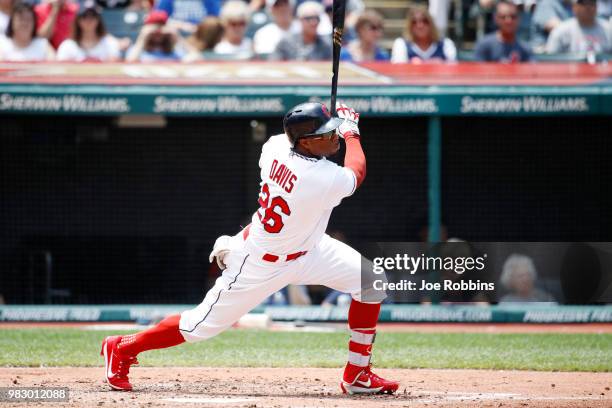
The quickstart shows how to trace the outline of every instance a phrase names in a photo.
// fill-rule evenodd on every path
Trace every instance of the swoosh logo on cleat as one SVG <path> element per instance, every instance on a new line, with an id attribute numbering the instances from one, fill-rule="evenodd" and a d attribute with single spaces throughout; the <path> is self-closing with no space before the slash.
<path id="1" fill-rule="evenodd" d="M 356 382 L 356 383 L 365 387 L 370 387 L 371 385 L 371 380 L 369 377 L 367 382 L 359 381 Z"/>
<path id="2" fill-rule="evenodd" d="M 113 355 L 114 355 L 111 351 L 110 359 L 107 370 L 107 376 L 108 378 L 112 378 L 116 375 L 112 372 L 112 367 Z M 107 355 L 107 352 L 105 348 L 105 355 Z"/>

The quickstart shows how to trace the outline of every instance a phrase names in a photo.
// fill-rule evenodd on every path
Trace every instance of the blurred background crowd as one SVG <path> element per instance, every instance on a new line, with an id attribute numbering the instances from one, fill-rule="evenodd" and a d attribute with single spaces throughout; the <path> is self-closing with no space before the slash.
<path id="1" fill-rule="evenodd" d="M 176 61 L 227 60 L 319 61 L 332 59 L 331 20 L 332 0 L 94 0 L 39 0 L 0 0 L 0 60 L 9 61 Z M 459 60 L 501 62 L 566 61 L 607 62 L 612 51 L 612 0 L 440 0 L 422 1 L 400 0 L 347 0 L 347 16 L 342 59 L 358 62 L 388 61 L 392 63 L 451 62 Z"/>

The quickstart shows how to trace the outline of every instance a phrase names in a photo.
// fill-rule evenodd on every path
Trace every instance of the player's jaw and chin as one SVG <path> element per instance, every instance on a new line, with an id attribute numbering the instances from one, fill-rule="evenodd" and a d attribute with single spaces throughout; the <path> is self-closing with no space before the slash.
<path id="1" fill-rule="evenodd" d="M 340 145 L 339 138 L 335 138 L 335 140 L 331 140 L 327 141 L 329 144 L 329 148 L 328 153 L 321 155 L 325 157 L 330 157 L 336 155 L 340 149 Z"/>

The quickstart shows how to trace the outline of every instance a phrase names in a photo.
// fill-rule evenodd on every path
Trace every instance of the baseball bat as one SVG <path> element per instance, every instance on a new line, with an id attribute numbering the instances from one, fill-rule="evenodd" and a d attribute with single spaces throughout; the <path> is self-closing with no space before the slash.
<path id="1" fill-rule="evenodd" d="M 333 42 L 333 55 L 332 72 L 333 72 L 331 88 L 331 113 L 333 117 L 336 113 L 336 101 L 337 95 L 338 75 L 341 46 L 342 46 L 342 37 L 344 29 L 345 13 L 346 0 L 333 0 L 332 10 L 333 16 L 332 18 L 333 28 L 332 38 Z"/>

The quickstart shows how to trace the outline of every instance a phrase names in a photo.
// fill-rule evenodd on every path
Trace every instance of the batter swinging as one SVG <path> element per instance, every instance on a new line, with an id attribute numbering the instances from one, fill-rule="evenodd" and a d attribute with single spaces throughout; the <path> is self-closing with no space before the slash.
<path id="1" fill-rule="evenodd" d="M 261 175 L 260 207 L 253 216 L 251 224 L 234 237 L 224 236 L 217 239 L 211 255 L 224 271 L 200 305 L 179 315 L 169 316 L 150 329 L 133 335 L 107 337 L 102 343 L 106 381 L 115 390 L 132 390 L 128 377 L 130 365 L 137 364 L 136 356 L 143 351 L 174 346 L 182 343 L 206 340 L 222 332 L 269 296 L 289 284 L 322 285 L 350 294 L 353 298 L 348 313 L 348 321 L 351 332 L 348 360 L 340 386 L 344 393 L 393 393 L 398 389 L 399 383 L 381 378 L 371 371 L 370 361 L 382 296 L 362 302 L 361 273 L 361 255 L 351 247 L 328 236 L 325 232 L 333 208 L 339 205 L 342 199 L 351 195 L 363 182 L 366 172 L 365 157 L 361 146 L 358 126 L 359 114 L 344 105 L 337 105 L 338 118 L 331 116 L 324 104 L 306 102 L 291 109 L 284 117 L 284 134 L 272 136 L 263 147 L 259 163 Z M 338 152 L 339 136 L 346 141 L 345 165 L 341 167 L 325 158 Z"/>

